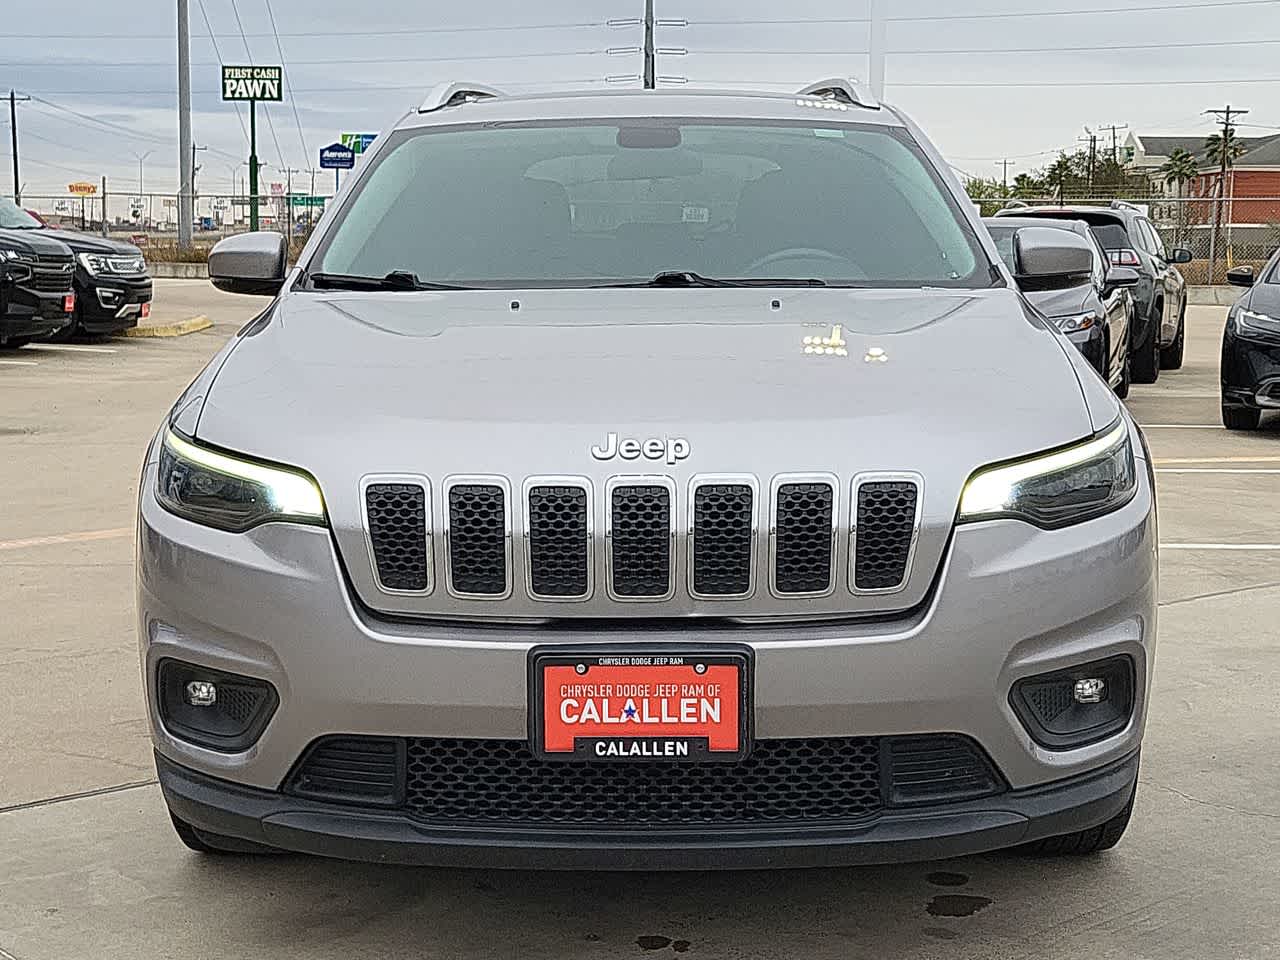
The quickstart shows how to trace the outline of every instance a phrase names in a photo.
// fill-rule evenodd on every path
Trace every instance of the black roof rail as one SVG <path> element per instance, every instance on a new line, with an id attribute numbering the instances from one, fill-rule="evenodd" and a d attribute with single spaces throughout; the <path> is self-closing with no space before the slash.
<path id="1" fill-rule="evenodd" d="M 418 110 L 419 113 L 425 113 L 486 99 L 498 98 L 505 95 L 502 90 L 482 84 L 455 81 L 438 84 L 430 89 Z"/>

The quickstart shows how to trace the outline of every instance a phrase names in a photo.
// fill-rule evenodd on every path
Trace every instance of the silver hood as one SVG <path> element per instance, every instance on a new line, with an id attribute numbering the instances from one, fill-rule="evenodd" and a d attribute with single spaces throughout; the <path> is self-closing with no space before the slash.
<path id="1" fill-rule="evenodd" d="M 870 613 L 911 608 L 925 597 L 948 541 L 962 484 L 982 464 L 1072 442 L 1095 430 L 1068 344 L 1033 315 L 1013 290 L 951 291 L 630 289 L 622 290 L 353 294 L 288 293 L 267 321 L 252 326 L 226 358 L 204 399 L 196 437 L 212 445 L 307 469 L 322 488 L 342 558 L 357 592 L 374 609 L 430 616 L 750 616 Z M 439 522 L 441 482 L 451 475 L 498 475 L 508 478 L 515 496 L 528 475 L 580 475 L 595 487 L 598 514 L 605 482 L 614 475 L 662 474 L 675 482 L 679 533 L 685 531 L 685 492 L 695 474 L 752 474 L 764 492 L 777 474 L 822 472 L 840 479 L 838 574 L 846 562 L 851 478 L 864 471 L 912 471 L 924 477 L 923 520 L 913 571 L 904 590 L 889 596 L 856 596 L 841 588 L 824 598 L 782 600 L 760 589 L 752 599 L 734 603 L 695 601 L 680 590 L 664 604 L 617 604 L 598 590 L 591 601 L 549 609 L 521 594 L 520 549 L 515 550 L 514 592 L 504 601 L 459 600 L 440 588 L 425 598 L 380 593 L 372 574 L 361 518 L 360 478 L 373 474 L 420 474 L 431 479 Z M 680 462 L 595 460 L 589 452 L 611 432 L 628 438 L 687 438 L 690 454 Z M 830 339 L 838 326 L 844 348 L 805 350 L 806 338 Z"/>

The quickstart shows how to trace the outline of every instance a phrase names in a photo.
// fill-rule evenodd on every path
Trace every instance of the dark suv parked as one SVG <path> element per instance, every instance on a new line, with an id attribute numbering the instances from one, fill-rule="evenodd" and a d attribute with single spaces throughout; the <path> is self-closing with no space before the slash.
<path id="1" fill-rule="evenodd" d="M 111 334 L 136 326 L 140 317 L 149 315 L 152 292 L 152 282 L 146 271 L 146 264 L 141 250 L 132 244 L 68 230 L 53 229 L 13 204 L 9 204 L 11 228 L 55 239 L 70 248 L 75 260 L 74 281 L 76 304 L 73 321 L 56 335 L 56 339 L 68 339 L 76 333 Z"/>
<path id="2" fill-rule="evenodd" d="M 1087 223 L 1114 265 L 1132 268 L 1139 273 L 1139 282 L 1131 289 L 1135 307 L 1131 341 L 1133 382 L 1155 383 L 1161 369 L 1179 369 L 1183 362 L 1185 331 L 1186 283 L 1174 264 L 1188 263 L 1193 258 L 1189 250 L 1175 248 L 1167 252 L 1156 228 L 1137 206 L 1114 200 L 1109 207 L 1089 206 L 1034 207 L 1015 206 L 999 211 L 996 216 L 1033 217 L 1082 220 Z"/>
<path id="3" fill-rule="evenodd" d="M 15 348 L 36 340 L 47 339 L 69 325 L 74 301 L 72 282 L 73 260 L 70 250 L 63 244 L 44 236 L 32 236 L 22 231 L 5 229 L 17 208 L 9 201 L 0 198 L 0 347 Z"/>

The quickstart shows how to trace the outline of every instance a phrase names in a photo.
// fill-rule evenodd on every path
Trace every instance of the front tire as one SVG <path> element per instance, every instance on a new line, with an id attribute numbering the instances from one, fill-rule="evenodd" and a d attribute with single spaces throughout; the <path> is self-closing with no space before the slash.
<path id="1" fill-rule="evenodd" d="M 1045 838 L 1022 846 L 1018 850 L 1031 856 L 1048 857 L 1083 856 L 1094 855 L 1113 848 L 1124 834 L 1131 819 L 1136 791 L 1136 782 L 1133 792 L 1123 810 L 1102 824 L 1088 829 L 1054 837 Z"/>
<path id="2" fill-rule="evenodd" d="M 201 830 L 186 822 L 170 811 L 170 815 L 173 826 L 181 842 L 192 851 L 209 856 L 274 854 L 278 852 L 271 848 L 250 842 L 220 835 Z"/>
<path id="3" fill-rule="evenodd" d="M 1162 309 L 1158 304 L 1154 311 L 1154 317 L 1150 321 L 1142 341 L 1136 345 L 1133 352 L 1131 369 L 1133 382 L 1141 384 L 1152 384 L 1158 381 L 1160 370 L 1159 326 Z"/>
<path id="4" fill-rule="evenodd" d="M 1129 396 L 1132 377 L 1131 364 L 1131 355 L 1127 345 L 1121 355 L 1122 372 L 1121 379 L 1114 389 L 1115 394 L 1118 399 L 1125 400 Z"/>
<path id="5" fill-rule="evenodd" d="M 79 297 L 72 313 L 72 321 L 67 325 L 48 338 L 48 342 L 61 343 L 65 343 L 70 341 L 76 337 L 81 329 L 81 312 L 79 304 Z"/>
<path id="6" fill-rule="evenodd" d="M 1160 355 L 1160 364 L 1163 369 L 1174 370 L 1180 369 L 1184 363 L 1185 340 L 1185 319 L 1186 305 L 1184 301 L 1179 314 L 1177 331 L 1173 343 L 1168 347 L 1161 350 Z"/>
<path id="7" fill-rule="evenodd" d="M 19 349 L 33 342 L 33 338 L 27 337 L 13 337 L 0 344 L 0 349 L 9 350 L 14 350 Z"/>
<path id="8" fill-rule="evenodd" d="M 1229 406 L 1224 404 L 1221 408 L 1222 421 L 1226 429 L 1237 431 L 1251 431 L 1258 428 L 1260 421 L 1261 413 L 1260 409 L 1244 406 Z"/>

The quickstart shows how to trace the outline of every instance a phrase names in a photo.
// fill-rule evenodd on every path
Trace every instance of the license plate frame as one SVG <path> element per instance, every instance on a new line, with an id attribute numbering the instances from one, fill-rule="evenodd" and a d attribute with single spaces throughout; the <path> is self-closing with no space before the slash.
<path id="1" fill-rule="evenodd" d="M 753 747 L 754 657 L 750 648 L 735 644 L 706 644 L 693 649 L 680 645 L 577 644 L 535 647 L 528 657 L 529 743 L 534 756 L 540 760 L 601 764 L 663 761 L 681 764 L 742 762 Z M 704 697 L 694 696 L 694 722 L 688 723 L 689 732 L 669 732 L 663 720 L 673 718 L 669 695 L 630 697 L 610 691 L 608 714 L 620 717 L 630 699 L 637 712 L 636 722 L 587 723 L 587 733 L 573 736 L 573 749 L 565 749 L 566 724 L 556 716 L 548 717 L 548 675 L 553 667 L 552 683 L 577 682 L 588 685 L 619 684 L 679 684 L 722 683 L 727 676 L 735 676 L 737 691 L 719 693 L 720 722 L 706 726 L 698 720 Z M 736 749 L 728 749 L 724 742 L 729 726 L 729 714 L 735 710 Z M 565 699 L 553 690 L 551 704 L 558 710 Z M 605 732 L 610 724 L 625 732 Z M 706 669 L 699 675 L 698 664 Z"/>

